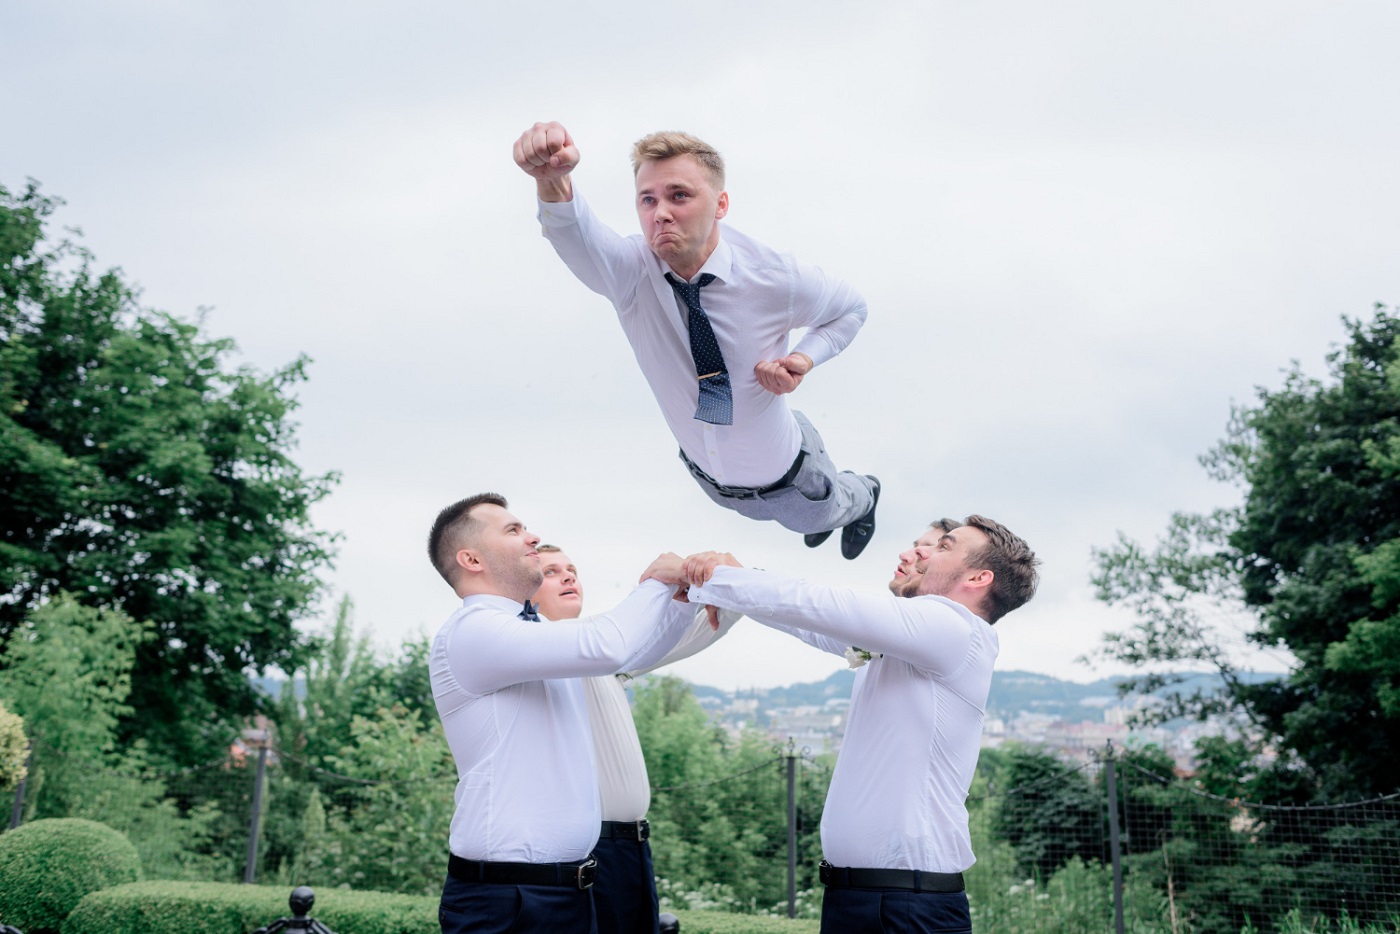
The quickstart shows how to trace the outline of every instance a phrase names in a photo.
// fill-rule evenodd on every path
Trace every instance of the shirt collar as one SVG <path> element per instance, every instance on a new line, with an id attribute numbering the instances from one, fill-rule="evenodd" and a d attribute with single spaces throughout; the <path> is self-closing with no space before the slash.
<path id="1" fill-rule="evenodd" d="M 485 606 L 507 611 L 514 615 L 518 615 L 523 609 L 523 604 L 503 596 L 490 594 L 474 594 L 464 597 L 462 603 L 463 607 L 478 606 Z"/>

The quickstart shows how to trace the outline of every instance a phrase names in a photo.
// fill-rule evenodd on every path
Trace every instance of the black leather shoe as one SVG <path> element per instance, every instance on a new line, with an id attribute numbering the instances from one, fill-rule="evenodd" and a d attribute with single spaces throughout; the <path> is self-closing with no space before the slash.
<path id="1" fill-rule="evenodd" d="M 857 558 L 869 543 L 875 529 L 875 514 L 881 487 L 877 478 L 867 474 L 873 485 L 872 494 L 873 498 L 872 505 L 868 512 L 858 520 L 843 528 L 841 539 L 841 549 L 843 557 L 849 560 Z"/>
<path id="2" fill-rule="evenodd" d="M 817 547 L 827 540 L 832 534 L 833 530 L 828 530 L 820 532 L 804 534 L 804 542 L 807 547 L 812 548 Z"/>

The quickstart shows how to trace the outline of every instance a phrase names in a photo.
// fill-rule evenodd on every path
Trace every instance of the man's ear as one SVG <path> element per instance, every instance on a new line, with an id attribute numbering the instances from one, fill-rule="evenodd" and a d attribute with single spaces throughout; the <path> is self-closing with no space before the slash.
<path id="1" fill-rule="evenodd" d="M 727 214 L 729 207 L 729 200 L 727 192 L 723 191 L 719 193 L 715 218 L 717 220 L 724 218 Z"/>
<path id="2" fill-rule="evenodd" d="M 985 592 L 991 585 L 994 579 L 994 573 L 989 569 L 981 569 L 972 573 L 969 577 L 964 580 L 964 585 L 970 589 Z"/>
<path id="3" fill-rule="evenodd" d="M 484 565 L 479 554 L 473 549 L 465 548 L 457 551 L 455 557 L 457 565 L 469 573 L 481 573 L 484 569 Z"/>

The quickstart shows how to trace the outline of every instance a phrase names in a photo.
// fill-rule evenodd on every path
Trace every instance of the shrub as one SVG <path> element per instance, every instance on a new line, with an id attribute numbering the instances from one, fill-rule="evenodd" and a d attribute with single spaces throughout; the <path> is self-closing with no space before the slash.
<path id="1" fill-rule="evenodd" d="M 142 878 L 137 851 L 122 834 L 96 821 L 62 818 L 35 821 L 0 835 L 0 921 L 34 934 L 58 931 L 63 920 L 88 893 Z"/>
<path id="2" fill-rule="evenodd" d="M 144 934 L 188 934 L 189 930 L 213 934 L 244 934 L 291 914 L 289 903 L 290 887 L 175 881 L 150 881 L 122 885 L 91 894 L 74 909 L 63 928 L 63 934 L 113 934 L 117 932 L 140 932 Z M 334 931 L 358 934 L 439 934 L 438 897 L 329 889 L 318 890 L 310 915 Z"/>
<path id="3" fill-rule="evenodd" d="M 110 934 L 139 931 L 143 934 L 184 934 L 195 929 L 206 934 L 243 934 L 290 914 L 288 903 L 291 888 L 217 883 L 156 881 L 131 883 L 92 893 L 69 915 L 62 934 Z M 414 896 L 327 888 L 318 893 L 310 915 L 335 931 L 359 934 L 439 934 L 438 896 Z M 816 920 L 791 920 L 705 911 L 678 912 L 684 934 L 818 934 Z"/>
<path id="4" fill-rule="evenodd" d="M 797 919 L 775 918 L 742 914 L 731 914 L 709 911 L 676 911 L 683 934 L 818 934 L 819 922 L 814 919 Z"/>

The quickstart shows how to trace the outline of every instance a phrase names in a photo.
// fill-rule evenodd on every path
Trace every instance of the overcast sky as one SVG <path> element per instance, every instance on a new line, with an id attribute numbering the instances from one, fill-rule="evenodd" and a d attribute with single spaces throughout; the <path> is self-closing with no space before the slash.
<path id="1" fill-rule="evenodd" d="M 744 563 L 855 586 L 884 587 L 899 554 L 932 517 L 984 512 L 1023 534 L 1046 562 L 1038 598 L 1000 623 L 1001 667 L 1085 680 L 1122 669 L 1075 662 L 1130 619 L 1091 597 L 1091 548 L 1112 545 L 1119 531 L 1150 541 L 1174 512 L 1231 504 L 1239 493 L 1210 480 L 1195 460 L 1223 434 L 1232 404 L 1248 402 L 1296 359 L 1315 376 L 1344 332 L 1340 319 L 1399 301 L 1400 6 L 1390 2 L 953 2 L 469 3 L 238 3 L 10 0 L 0 6 L 0 183 L 14 191 L 30 176 L 68 203 L 57 224 L 80 226 L 100 265 L 122 267 L 152 306 L 204 322 L 208 336 L 236 339 L 242 362 L 267 371 L 305 353 L 314 360 L 301 397 L 299 462 L 310 472 L 341 471 L 344 480 L 315 513 L 320 526 L 343 534 L 332 587 L 356 600 L 358 624 L 388 651 L 412 634 L 434 632 L 457 602 L 424 557 L 424 536 L 438 508 L 471 492 L 499 490 L 529 526 L 577 560 L 592 611 L 612 606 L 659 551 L 731 550 Z M 512 164 L 511 142 L 536 119 L 568 126 L 583 154 L 575 180 L 602 217 L 624 233 L 634 230 L 629 143 L 653 129 L 686 129 L 711 141 L 729 161 L 730 223 L 853 283 L 867 298 L 871 315 L 853 346 L 809 377 L 791 400 L 817 423 L 838 466 L 878 475 L 884 484 L 875 539 L 858 561 L 713 506 L 687 476 L 608 303 L 573 280 L 538 233 L 531 182 Z M 675 670 L 694 681 L 733 688 L 819 679 L 845 663 L 757 625 L 740 625 L 725 641 Z"/>

